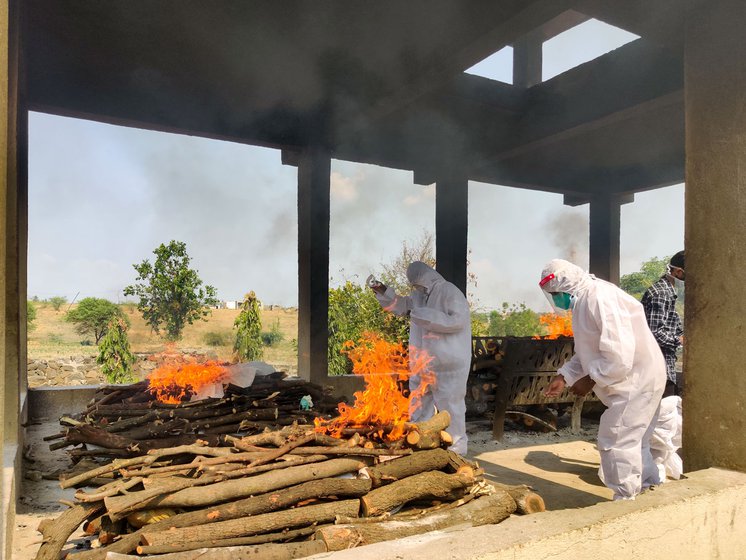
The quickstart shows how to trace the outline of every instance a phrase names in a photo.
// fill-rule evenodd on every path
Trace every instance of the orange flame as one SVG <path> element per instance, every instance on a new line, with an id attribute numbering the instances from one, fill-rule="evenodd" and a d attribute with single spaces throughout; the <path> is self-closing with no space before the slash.
<path id="1" fill-rule="evenodd" d="M 380 440 L 393 441 L 400 439 L 405 434 L 410 408 L 416 409 L 422 396 L 435 379 L 429 365 L 432 359 L 426 352 L 410 347 L 408 352 L 402 343 L 389 343 L 376 334 L 365 333 L 358 343 L 346 341 L 344 351 L 353 363 L 353 373 L 364 376 L 365 390 L 354 393 L 355 403 L 351 406 L 340 402 L 338 406 L 339 416 L 329 421 L 317 418 L 315 422 L 317 432 L 326 433 L 335 437 L 342 437 L 345 428 L 370 428 L 372 432 L 368 437 L 375 436 Z M 399 383 L 407 380 L 412 374 L 418 374 L 421 381 L 419 387 L 406 396 L 400 390 Z"/>
<path id="2" fill-rule="evenodd" d="M 149 376 L 149 391 L 155 395 L 158 401 L 170 404 L 178 404 L 207 385 L 219 382 L 225 379 L 228 374 L 227 368 L 213 360 L 203 363 L 166 363 L 152 372 Z"/>
<path id="3" fill-rule="evenodd" d="M 540 321 L 547 331 L 546 336 L 536 336 L 532 338 L 538 339 L 540 338 L 549 339 L 556 339 L 560 337 L 573 337 L 572 324 L 572 315 L 569 311 L 566 313 L 561 315 L 553 314 L 545 314 L 540 317 Z"/>

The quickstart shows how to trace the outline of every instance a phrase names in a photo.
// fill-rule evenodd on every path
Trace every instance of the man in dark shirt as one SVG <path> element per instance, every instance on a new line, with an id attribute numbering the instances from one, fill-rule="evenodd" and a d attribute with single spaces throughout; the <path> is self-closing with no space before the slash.
<path id="1" fill-rule="evenodd" d="M 673 256 L 667 266 L 667 272 L 645 292 L 642 298 L 642 302 L 649 327 L 660 347 L 665 359 L 668 379 L 663 397 L 675 395 L 679 393 L 675 369 L 677 349 L 683 344 L 683 330 L 681 320 L 675 309 L 677 297 L 676 287 L 683 284 L 685 278 L 684 263 L 684 251 L 680 251 Z"/>

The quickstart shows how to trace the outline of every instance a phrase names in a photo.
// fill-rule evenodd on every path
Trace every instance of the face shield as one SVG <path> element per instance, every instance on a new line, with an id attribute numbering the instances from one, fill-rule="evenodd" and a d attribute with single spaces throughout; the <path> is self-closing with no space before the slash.
<path id="1" fill-rule="evenodd" d="M 560 315 L 564 314 L 572 308 L 574 304 L 574 296 L 566 292 L 549 292 L 546 288 L 548 283 L 555 278 L 555 274 L 550 274 L 542 279 L 539 284 L 543 292 L 554 312 Z"/>

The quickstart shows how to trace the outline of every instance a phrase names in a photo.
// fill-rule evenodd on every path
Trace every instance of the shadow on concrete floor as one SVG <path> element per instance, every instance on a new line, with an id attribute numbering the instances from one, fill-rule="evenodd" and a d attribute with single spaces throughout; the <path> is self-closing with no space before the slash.
<path id="1" fill-rule="evenodd" d="M 605 487 L 598 476 L 599 463 L 584 460 L 572 457 L 564 457 L 558 453 L 547 451 L 530 451 L 526 454 L 525 461 L 526 463 L 540 469 L 551 472 L 576 474 L 584 483 L 594 486 Z"/>

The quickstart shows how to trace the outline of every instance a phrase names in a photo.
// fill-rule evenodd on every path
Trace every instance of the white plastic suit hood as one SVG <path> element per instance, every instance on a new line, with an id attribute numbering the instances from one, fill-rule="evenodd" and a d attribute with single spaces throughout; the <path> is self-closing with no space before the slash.
<path id="1" fill-rule="evenodd" d="M 411 284 L 415 285 L 424 286 L 429 294 L 437 283 L 445 281 L 445 279 L 435 270 L 424 262 L 416 261 L 410 264 L 407 269 L 407 278 Z"/>
<path id="2" fill-rule="evenodd" d="M 565 292 L 573 296 L 577 296 L 588 288 L 590 284 L 595 277 L 587 273 L 577 266 L 565 260 L 559 259 L 552 259 L 544 268 L 541 274 L 541 279 L 554 276 L 541 287 L 545 292 L 551 293 L 554 292 Z"/>

